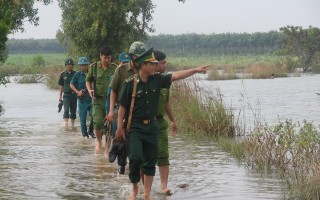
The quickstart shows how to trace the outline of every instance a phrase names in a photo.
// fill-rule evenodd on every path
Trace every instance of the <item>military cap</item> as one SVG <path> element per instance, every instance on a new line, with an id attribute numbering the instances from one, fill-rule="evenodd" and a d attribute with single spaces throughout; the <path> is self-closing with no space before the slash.
<path id="1" fill-rule="evenodd" d="M 147 51 L 147 49 L 144 43 L 143 43 L 139 41 L 135 41 L 137 42 L 133 42 L 130 47 L 129 50 L 128 54 L 129 52 L 129 54 L 133 54 L 137 56 L 141 56 L 140 55 Z"/>
<path id="2" fill-rule="evenodd" d="M 72 59 L 70 58 L 69 58 L 65 60 L 65 65 L 74 65 L 74 63 Z"/>
<path id="3" fill-rule="evenodd" d="M 90 63 L 86 57 L 80 57 L 78 63 L 78 65 L 89 65 Z"/>
<path id="4" fill-rule="evenodd" d="M 120 62 L 124 62 L 125 63 L 130 61 L 130 59 L 128 55 L 124 52 L 123 52 L 119 54 L 119 60 Z"/>
<path id="5" fill-rule="evenodd" d="M 158 62 L 155 58 L 153 52 L 153 48 L 149 49 L 149 50 L 145 52 L 134 60 L 136 62 L 139 64 L 141 64 L 145 62 L 158 63 Z"/>

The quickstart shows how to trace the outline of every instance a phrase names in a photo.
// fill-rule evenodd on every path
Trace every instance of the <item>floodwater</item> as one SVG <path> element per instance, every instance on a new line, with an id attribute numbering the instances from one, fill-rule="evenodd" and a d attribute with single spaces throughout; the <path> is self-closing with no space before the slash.
<path id="1" fill-rule="evenodd" d="M 128 167 L 124 175 L 118 175 L 116 163 L 109 163 L 103 155 L 94 155 L 95 139 L 82 139 L 78 119 L 76 121 L 76 129 L 71 129 L 63 127 L 62 113 L 57 113 L 58 91 L 48 89 L 44 84 L 22 84 L 10 83 L 5 87 L 0 85 L 0 99 L 5 110 L 0 117 L 0 199 L 125 199 L 129 194 L 131 187 L 128 177 Z M 284 191 L 279 180 L 272 176 L 261 175 L 250 170 L 238 163 L 226 153 L 220 150 L 216 144 L 212 143 L 191 141 L 180 135 L 170 138 L 171 172 L 169 180 L 169 186 L 175 193 L 171 196 L 165 196 L 159 192 L 160 184 L 158 171 L 152 188 L 152 196 L 156 199 L 170 200 L 191 199 L 226 199 L 252 200 L 261 199 L 284 199 Z M 247 96 L 253 106 L 258 99 L 260 103 L 261 116 L 271 123 L 277 122 L 278 114 L 281 118 L 308 119 L 316 121 L 320 103 L 320 96 L 316 95 L 319 83 L 319 76 L 288 78 L 268 80 L 201 81 L 206 87 L 211 89 L 220 88 L 226 102 L 231 104 L 235 111 L 247 104 L 243 98 L 244 88 Z M 187 188 L 180 188 L 179 184 L 187 184 Z M 138 199 L 143 199 L 141 194 Z"/>

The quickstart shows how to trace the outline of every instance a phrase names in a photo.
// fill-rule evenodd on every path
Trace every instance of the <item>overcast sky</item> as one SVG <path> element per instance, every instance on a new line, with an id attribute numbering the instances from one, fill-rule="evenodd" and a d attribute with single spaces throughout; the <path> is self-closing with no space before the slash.
<path id="1" fill-rule="evenodd" d="M 152 0 L 156 5 L 152 23 L 156 30 L 155 35 L 162 33 L 167 34 L 196 33 L 206 33 L 204 34 L 233 32 L 238 33 L 267 32 L 271 30 L 279 30 L 279 28 L 288 25 L 300 26 L 307 28 L 311 26 L 320 28 L 320 0 L 186 0 L 185 4 L 177 2 L 179 0 Z M 56 1 L 48 6 L 44 6 L 36 4 L 39 9 L 40 24 L 36 28 L 29 24 L 25 24 L 26 32 L 22 33 L 17 33 L 8 37 L 13 38 L 54 38 L 61 22 L 61 11 Z"/>

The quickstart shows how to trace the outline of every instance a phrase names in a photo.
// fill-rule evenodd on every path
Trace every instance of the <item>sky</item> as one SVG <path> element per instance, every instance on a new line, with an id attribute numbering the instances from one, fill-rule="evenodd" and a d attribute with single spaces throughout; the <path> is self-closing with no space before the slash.
<path id="1" fill-rule="evenodd" d="M 305 28 L 311 26 L 320 28 L 320 0 L 188 0 L 184 3 L 181 3 L 176 0 L 152 0 L 156 6 L 153 15 L 153 20 L 151 23 L 157 31 L 150 35 L 167 34 L 172 34 L 195 33 L 201 34 L 222 33 L 242 33 L 267 32 L 272 30 L 279 31 L 279 28 L 289 25 L 298 26 Z M 56 0 L 54 0 L 54 3 L 46 6 L 37 3 L 36 6 L 39 10 L 40 21 L 38 26 L 36 27 L 26 23 L 25 26 L 26 32 L 22 33 L 18 32 L 9 36 L 9 38 L 24 39 L 32 38 L 36 39 L 55 38 L 56 33 L 60 26 L 61 22 L 61 11 Z"/>

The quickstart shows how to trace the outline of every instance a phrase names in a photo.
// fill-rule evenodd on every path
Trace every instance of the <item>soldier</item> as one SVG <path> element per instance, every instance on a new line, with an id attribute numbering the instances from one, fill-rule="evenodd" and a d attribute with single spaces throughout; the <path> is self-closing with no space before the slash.
<path id="1" fill-rule="evenodd" d="M 130 58 L 128 54 L 125 52 L 123 52 L 119 54 L 119 65 L 121 66 L 123 64 L 130 62 Z"/>
<path id="2" fill-rule="evenodd" d="M 105 104 L 106 106 L 106 100 L 108 89 L 110 77 L 113 75 L 115 70 L 117 66 L 111 62 L 112 56 L 112 51 L 110 47 L 106 46 L 101 48 L 100 53 L 100 62 L 96 62 L 90 65 L 89 71 L 86 77 L 86 86 L 90 96 L 93 100 L 93 115 L 94 127 L 97 139 L 97 143 L 95 149 L 95 154 L 99 154 L 101 149 L 102 143 L 102 132 L 106 115 Z M 106 143 L 106 152 L 107 150 L 107 140 Z"/>
<path id="3" fill-rule="evenodd" d="M 168 122 L 164 119 L 164 115 L 166 112 L 170 121 L 171 129 L 171 135 L 176 136 L 177 128 L 174 116 L 171 107 L 169 99 L 169 90 L 166 88 L 161 88 L 160 92 L 158 108 L 157 107 L 156 118 L 159 128 L 158 140 L 159 144 L 158 158 L 158 162 L 161 185 L 161 191 L 169 195 L 173 192 L 167 187 L 169 172 L 169 159 L 168 138 Z M 155 58 L 158 62 L 154 72 L 159 73 L 165 73 L 166 69 L 166 56 L 163 52 L 159 51 L 154 51 Z"/>
<path id="4" fill-rule="evenodd" d="M 70 84 L 70 88 L 77 94 L 78 98 L 78 109 L 79 113 L 80 121 L 82 136 L 85 138 L 89 138 L 89 134 L 92 138 L 96 138 L 93 132 L 93 127 L 92 106 L 92 100 L 87 91 L 86 86 L 86 77 L 88 70 L 88 65 L 90 64 L 87 58 L 85 57 L 80 57 L 78 63 L 78 64 L 81 68 L 82 69 L 75 73 L 72 79 Z M 87 115 L 88 113 L 90 117 L 89 131 L 88 133 L 86 122 Z"/>
<path id="5" fill-rule="evenodd" d="M 114 74 L 114 76 L 110 86 L 112 90 L 111 89 L 110 100 L 110 108 L 109 113 L 107 117 L 108 121 L 112 122 L 116 124 L 117 123 L 117 113 L 119 105 L 120 98 L 124 81 L 128 78 L 134 74 L 136 74 L 138 70 L 138 66 L 137 62 L 132 61 L 142 54 L 147 51 L 145 44 L 139 41 L 137 41 L 132 43 L 130 47 L 128 52 L 130 61 L 119 66 L 116 70 Z M 123 151 L 124 155 L 118 156 L 118 162 L 119 168 L 118 170 L 119 174 L 124 174 L 125 170 L 126 161 L 127 157 L 127 153 Z M 116 125 L 114 126 L 116 129 Z"/>
<path id="6" fill-rule="evenodd" d="M 154 175 L 155 175 L 155 166 L 158 159 L 158 136 L 159 130 L 156 121 L 156 113 L 159 101 L 160 89 L 165 88 L 169 89 L 172 81 L 182 79 L 197 73 L 206 73 L 207 66 L 201 66 L 197 68 L 186 70 L 164 75 L 160 74 L 154 74 L 157 61 L 153 55 L 153 49 L 151 48 L 134 60 L 139 66 L 138 80 L 136 88 L 135 101 L 133 107 L 132 120 L 128 135 L 129 149 L 129 177 L 132 184 L 132 192 L 128 199 L 136 199 L 138 192 L 138 183 L 141 179 L 140 174 L 140 167 L 142 167 L 144 183 L 144 199 L 151 199 L 150 193 Z M 134 77 L 130 77 L 125 81 L 120 101 L 120 105 L 118 113 L 118 124 L 115 138 L 118 140 L 126 140 L 125 131 L 122 127 L 122 123 L 130 109 L 134 84 Z"/>
<path id="7" fill-rule="evenodd" d="M 63 117 L 65 126 L 68 126 L 68 121 L 70 117 L 71 121 L 71 126 L 74 127 L 74 122 L 76 118 L 77 97 L 77 96 L 72 90 L 70 87 L 70 82 L 73 76 L 76 72 L 73 69 L 73 67 L 74 63 L 72 59 L 69 58 L 65 60 L 65 64 L 66 70 L 62 72 L 61 71 L 60 77 L 58 83 L 60 85 L 59 96 L 59 102 L 63 101 L 62 100 L 62 92 L 63 94 L 63 98 L 64 112 Z"/>

